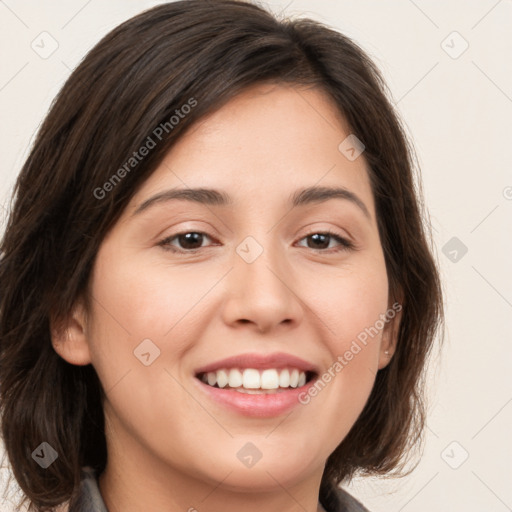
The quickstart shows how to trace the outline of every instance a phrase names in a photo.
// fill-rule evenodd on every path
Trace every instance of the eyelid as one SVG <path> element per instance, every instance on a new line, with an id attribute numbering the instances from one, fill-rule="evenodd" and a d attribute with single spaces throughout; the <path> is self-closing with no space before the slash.
<path id="1" fill-rule="evenodd" d="M 301 237 L 300 237 L 299 241 L 304 239 L 315 234 L 321 234 L 330 236 L 331 238 L 338 239 L 341 246 L 342 247 L 338 249 L 334 248 L 328 249 L 316 249 L 310 248 L 311 250 L 320 252 L 321 253 L 341 252 L 344 250 L 356 250 L 357 246 L 351 238 L 331 228 L 322 229 L 315 228 L 317 229 L 313 229 Z"/>
<path id="2" fill-rule="evenodd" d="M 197 233 L 207 237 L 211 240 L 216 240 L 213 236 L 208 233 L 204 231 L 192 229 L 187 229 L 174 233 L 165 237 L 156 244 L 164 249 L 175 253 L 179 255 L 194 254 L 201 250 L 207 249 L 212 246 L 201 247 L 194 249 L 180 249 L 170 245 L 170 241 L 177 239 L 179 236 L 184 235 L 190 233 Z"/>

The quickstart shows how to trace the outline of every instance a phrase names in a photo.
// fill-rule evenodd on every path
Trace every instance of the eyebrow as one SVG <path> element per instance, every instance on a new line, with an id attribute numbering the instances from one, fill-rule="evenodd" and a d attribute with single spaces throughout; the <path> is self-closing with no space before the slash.
<path id="1" fill-rule="evenodd" d="M 227 193 L 216 189 L 206 188 L 184 188 L 180 189 L 171 189 L 157 194 L 149 198 L 138 206 L 133 215 L 137 215 L 157 204 L 174 200 L 184 200 L 206 205 L 215 206 L 228 206 L 233 205 L 233 200 Z M 372 219 L 369 211 L 365 204 L 356 194 L 345 188 L 341 187 L 320 187 L 314 186 L 301 189 L 294 192 L 289 199 L 292 208 L 325 202 L 332 199 L 340 199 L 349 201 L 358 207 L 368 219 Z"/>

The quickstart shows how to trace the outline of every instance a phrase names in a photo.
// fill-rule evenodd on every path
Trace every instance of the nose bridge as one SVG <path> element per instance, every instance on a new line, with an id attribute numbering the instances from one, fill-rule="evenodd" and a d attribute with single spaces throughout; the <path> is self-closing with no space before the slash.
<path id="1" fill-rule="evenodd" d="M 276 273 L 281 274 L 281 270 L 286 268 L 284 261 L 285 255 L 283 254 L 278 241 L 272 239 L 272 234 L 259 235 L 257 239 L 251 235 L 246 237 L 236 248 L 237 257 L 235 261 L 235 265 L 239 272 L 243 273 L 246 279 L 260 283 L 262 289 L 271 286 L 276 292 L 280 291 L 283 285 L 281 281 L 277 278 Z M 280 275 L 281 279 L 285 278 L 285 275 Z"/>

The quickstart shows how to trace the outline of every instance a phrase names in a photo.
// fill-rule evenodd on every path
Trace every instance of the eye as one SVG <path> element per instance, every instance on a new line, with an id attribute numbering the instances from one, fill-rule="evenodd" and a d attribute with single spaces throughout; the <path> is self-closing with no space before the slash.
<path id="1" fill-rule="evenodd" d="M 314 232 L 307 235 L 301 240 L 308 240 L 308 239 L 312 241 L 312 247 L 309 243 L 307 247 L 324 252 L 337 252 L 342 251 L 349 250 L 354 248 L 354 244 L 345 238 L 332 231 L 325 232 Z M 329 247 L 332 241 L 336 242 L 342 247 L 334 248 L 334 251 L 326 251 L 326 249 L 332 249 L 332 247 Z"/>
<path id="2" fill-rule="evenodd" d="M 202 243 L 205 237 L 209 239 L 211 238 L 207 233 L 191 231 L 189 232 L 184 232 L 175 234 L 162 240 L 158 245 L 162 246 L 164 249 L 179 253 L 193 253 L 202 247 Z M 175 241 L 181 245 L 178 248 L 171 243 Z"/>

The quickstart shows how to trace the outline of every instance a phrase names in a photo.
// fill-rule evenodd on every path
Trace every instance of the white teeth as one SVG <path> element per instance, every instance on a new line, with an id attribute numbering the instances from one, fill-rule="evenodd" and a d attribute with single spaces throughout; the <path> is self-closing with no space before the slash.
<path id="1" fill-rule="evenodd" d="M 212 386 L 235 388 L 241 392 L 258 393 L 262 390 L 270 390 L 267 392 L 280 391 L 280 388 L 297 388 L 305 385 L 306 381 L 306 373 L 297 369 L 270 369 L 260 370 L 248 368 L 242 370 L 235 368 L 230 369 L 223 369 L 213 372 L 209 372 L 201 376 L 202 381 Z"/>
<path id="2" fill-rule="evenodd" d="M 234 388 L 243 386 L 242 385 L 242 373 L 237 369 L 231 369 L 229 372 L 229 386 Z"/>
<path id="3" fill-rule="evenodd" d="M 210 386 L 214 386 L 216 383 L 216 372 L 209 372 L 207 376 L 208 383 Z"/>
<path id="4" fill-rule="evenodd" d="M 290 386 L 294 388 L 297 387 L 299 380 L 299 373 L 297 369 L 293 369 L 290 375 Z"/>
<path id="5" fill-rule="evenodd" d="M 267 369 L 262 372 L 261 377 L 261 389 L 277 389 L 279 386 L 279 376 L 277 370 L 273 369 Z"/>
<path id="6" fill-rule="evenodd" d="M 289 387 L 290 383 L 290 374 L 288 369 L 284 369 L 286 370 L 282 370 L 279 376 L 279 386 L 282 387 Z"/>
<path id="7" fill-rule="evenodd" d="M 217 380 L 217 384 L 220 388 L 224 388 L 228 383 L 229 379 L 227 372 L 224 370 L 220 370 L 216 372 L 217 376 L 216 378 Z"/>
<path id="8" fill-rule="evenodd" d="M 246 389 L 260 389 L 260 374 L 258 370 L 254 369 L 245 369 L 243 373 L 243 382 L 242 386 Z"/>

